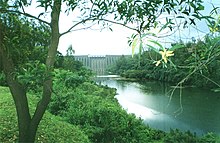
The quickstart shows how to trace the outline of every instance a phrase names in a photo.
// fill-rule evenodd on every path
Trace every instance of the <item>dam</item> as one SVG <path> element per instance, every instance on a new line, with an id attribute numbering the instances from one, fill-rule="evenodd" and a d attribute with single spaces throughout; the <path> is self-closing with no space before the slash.
<path id="1" fill-rule="evenodd" d="M 82 62 L 84 66 L 90 69 L 95 73 L 98 75 L 104 75 L 109 74 L 105 72 L 107 72 L 107 68 L 116 63 L 120 58 L 124 56 L 124 57 L 128 57 L 130 56 L 131 58 L 131 55 L 74 55 L 75 60 L 80 61 Z"/>

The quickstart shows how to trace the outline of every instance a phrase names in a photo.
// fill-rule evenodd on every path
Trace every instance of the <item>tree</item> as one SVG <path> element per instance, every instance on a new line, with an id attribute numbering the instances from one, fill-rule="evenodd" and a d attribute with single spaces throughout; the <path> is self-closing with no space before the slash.
<path id="1" fill-rule="evenodd" d="M 0 9 L 1 17 L 10 14 L 17 14 L 22 18 L 34 19 L 41 23 L 47 24 L 50 28 L 50 42 L 45 62 L 46 70 L 45 68 L 44 75 L 46 77 L 43 82 L 43 87 L 42 96 L 32 117 L 30 112 L 28 104 L 26 91 L 24 87 L 17 79 L 13 77 L 17 67 L 15 65 L 16 60 L 12 58 L 12 53 L 9 51 L 10 45 L 6 45 L 5 42 L 7 28 L 3 23 L 2 19 L 0 19 L 0 60 L 4 73 L 6 76 L 7 82 L 14 100 L 16 108 L 18 120 L 19 136 L 19 142 L 34 142 L 37 128 L 41 120 L 50 101 L 52 92 L 53 90 L 52 73 L 54 69 L 54 65 L 57 52 L 57 49 L 60 37 L 72 31 L 76 30 L 79 25 L 86 26 L 83 28 L 88 28 L 96 22 L 108 28 L 109 24 L 117 24 L 128 28 L 134 30 L 139 34 L 156 27 L 160 25 L 162 30 L 167 27 L 171 30 L 180 25 L 175 25 L 173 17 L 167 17 L 165 22 L 161 22 L 159 18 L 165 13 L 168 14 L 178 14 L 180 19 L 184 19 L 185 23 L 195 24 L 195 19 L 201 19 L 202 16 L 199 11 L 203 9 L 202 0 L 190 0 L 186 1 L 180 0 L 159 0 L 151 1 L 145 0 L 141 1 L 137 0 L 124 0 L 120 1 L 114 0 L 37 0 L 38 7 L 45 8 L 37 17 L 26 12 L 25 8 L 32 5 L 32 0 L 2 0 L 0 3 Z M 66 31 L 62 33 L 59 32 L 59 22 L 61 10 L 70 15 L 73 11 L 77 11 L 79 18 L 76 18 L 77 21 Z M 44 20 L 43 17 L 49 13 L 50 22 Z M 62 4 L 67 6 L 61 8 Z M 86 23 L 90 26 L 85 25 Z M 22 50 L 18 48 L 19 51 Z"/>

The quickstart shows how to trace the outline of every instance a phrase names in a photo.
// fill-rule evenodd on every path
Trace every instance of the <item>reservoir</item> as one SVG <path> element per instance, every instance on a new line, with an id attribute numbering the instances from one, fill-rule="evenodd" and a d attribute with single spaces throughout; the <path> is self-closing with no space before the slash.
<path id="1" fill-rule="evenodd" d="M 220 135 L 220 92 L 213 92 L 209 89 L 205 89 L 192 87 L 178 87 L 174 89 L 175 85 L 167 84 L 162 82 L 154 81 L 145 81 L 139 82 L 120 80 L 120 78 L 114 77 L 102 76 L 104 77 L 98 77 L 96 81 L 103 85 L 106 85 L 113 88 L 117 88 L 117 93 L 116 97 L 120 104 L 128 113 L 132 113 L 139 117 L 143 119 L 144 123 L 152 128 L 159 129 L 165 131 L 170 131 L 170 129 L 178 129 L 181 131 L 189 131 L 198 135 L 202 135 L 211 132 L 215 133 Z"/>

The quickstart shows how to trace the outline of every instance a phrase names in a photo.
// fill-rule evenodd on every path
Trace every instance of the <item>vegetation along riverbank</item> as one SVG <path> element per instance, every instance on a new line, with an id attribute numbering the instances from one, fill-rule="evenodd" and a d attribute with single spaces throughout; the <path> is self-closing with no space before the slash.
<path id="1" fill-rule="evenodd" d="M 134 57 L 123 57 L 114 65 L 111 66 L 108 71 L 114 74 L 117 74 L 123 77 L 131 79 L 144 80 L 156 80 L 173 83 L 173 85 L 177 85 L 177 87 L 184 86 L 195 86 L 204 88 L 208 88 L 216 92 L 220 92 L 220 35 L 206 35 L 204 40 L 197 40 L 197 42 L 190 42 L 184 43 L 180 41 L 179 43 L 174 43 L 173 47 L 179 45 L 177 49 L 174 50 L 174 55 L 167 60 L 168 64 L 164 63 L 157 65 L 157 61 L 161 60 L 161 55 L 157 53 L 154 49 L 150 49 L 141 53 L 134 55 Z"/>
<path id="2" fill-rule="evenodd" d="M 35 140 L 38 142 L 69 142 L 84 143 L 88 142 L 99 143 L 117 142 L 124 143 L 147 143 L 145 142 L 168 143 L 184 142 L 188 143 L 192 142 L 205 143 L 209 142 L 214 143 L 219 141 L 219 137 L 211 133 L 205 135 L 201 137 L 198 137 L 189 131 L 184 133 L 177 130 L 172 130 L 168 133 L 158 130 L 154 130 L 143 124 L 142 120 L 137 118 L 133 114 L 129 114 L 124 110 L 121 107 L 115 98 L 116 90 L 105 86 L 98 85 L 89 78 L 90 73 L 81 67 L 77 72 L 68 70 L 60 69 L 55 70 L 54 77 L 54 89 L 53 93 L 57 96 L 53 96 L 52 100 L 41 123 Z M 0 120 L 1 124 L 0 129 L 0 142 L 16 142 L 18 139 L 18 131 L 15 108 L 8 87 L 0 87 L 1 91 L 0 96 L 0 103 L 1 107 L 0 112 L 1 119 Z M 30 103 L 30 109 L 32 113 L 40 97 L 39 90 L 36 90 L 37 85 L 36 85 L 29 89 L 31 93 L 27 96 Z M 79 75 L 83 73 L 85 74 L 83 77 L 88 77 L 87 79 L 83 78 Z"/>

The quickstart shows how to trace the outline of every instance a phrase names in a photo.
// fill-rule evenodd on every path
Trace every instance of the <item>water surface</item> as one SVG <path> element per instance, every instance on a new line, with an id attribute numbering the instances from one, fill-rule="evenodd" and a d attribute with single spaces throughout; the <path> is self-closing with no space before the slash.
<path id="1" fill-rule="evenodd" d="M 127 110 L 130 113 L 134 113 L 138 117 L 140 117 L 145 121 L 143 122 L 153 128 L 158 129 L 165 131 L 170 131 L 170 129 L 178 129 L 182 131 L 189 131 L 194 132 L 198 135 L 205 134 L 209 132 L 213 132 L 220 135 L 220 93 L 214 93 L 208 89 L 194 88 L 187 87 L 180 90 L 179 88 L 173 92 L 173 88 L 167 84 L 155 81 L 146 81 L 141 83 L 116 80 L 115 78 L 106 78 L 102 77 L 97 79 L 100 83 L 117 89 L 117 93 L 116 97 L 123 108 Z M 173 93 L 171 98 L 172 91 Z"/>

